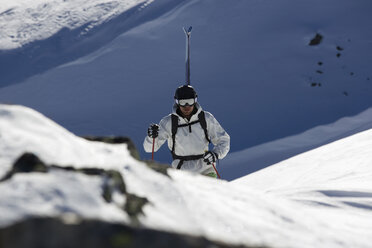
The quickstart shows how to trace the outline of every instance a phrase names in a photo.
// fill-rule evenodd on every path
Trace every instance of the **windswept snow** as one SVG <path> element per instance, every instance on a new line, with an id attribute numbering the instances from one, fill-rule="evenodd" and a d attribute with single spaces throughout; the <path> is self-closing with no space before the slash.
<path id="1" fill-rule="evenodd" d="M 368 247 L 371 241 L 366 242 L 372 235 L 372 158 L 371 154 L 372 146 L 372 130 L 370 129 L 313 150 L 299 155 L 234 181 L 233 184 L 261 191 L 265 194 L 291 200 L 303 205 L 300 209 L 310 209 L 310 216 L 316 214 L 323 217 L 329 227 L 330 231 L 334 231 L 341 235 L 345 235 L 345 239 L 353 240 L 349 245 L 341 244 L 347 247 Z"/>
<path id="2" fill-rule="evenodd" d="M 275 194 L 286 193 L 287 190 L 310 190 L 314 186 L 326 196 L 333 196 L 332 193 L 327 194 L 326 192 L 338 191 L 341 193 L 340 197 L 343 197 L 342 191 L 349 192 L 352 194 L 346 194 L 345 197 L 359 197 L 357 192 L 365 192 L 359 195 L 368 197 L 372 197 L 371 179 L 372 181 L 372 158 L 371 154 L 372 144 L 372 129 L 370 129 L 310 151 L 296 156 L 234 181 L 237 184 L 243 184 L 249 187 L 258 189 Z M 337 192 L 333 195 L 337 197 Z M 372 210 L 372 201 L 370 207 Z M 321 186 L 322 190 L 317 187 Z M 351 193 L 354 190 L 355 194 Z"/>
<path id="3" fill-rule="evenodd" d="M 372 130 L 366 131 L 303 154 L 231 183 L 185 172 L 174 170 L 168 170 L 170 178 L 148 168 L 142 163 L 131 158 L 124 146 L 119 146 L 83 141 L 35 111 L 21 106 L 0 105 L 0 141 L 1 155 L 0 166 L 2 173 L 9 169 L 9 165 L 18 155 L 31 149 L 42 158 L 58 164 L 66 163 L 63 157 L 56 154 L 56 149 L 71 159 L 70 165 L 80 167 L 92 162 L 90 155 L 98 158 L 94 166 L 101 168 L 114 168 L 122 173 L 128 191 L 149 200 L 140 219 L 141 223 L 146 227 L 207 237 L 211 239 L 240 244 L 267 245 L 273 247 L 369 247 L 372 240 L 372 173 L 369 166 L 372 162 L 369 152 L 372 148 Z M 99 183 L 96 178 L 78 177 L 55 171 L 45 175 L 37 173 L 29 174 L 19 174 L 1 184 L 0 209 L 1 226 L 8 225 L 13 221 L 28 216 L 50 216 L 72 214 L 89 218 L 99 218 L 111 221 L 127 222 L 127 217 L 113 204 L 107 204 L 98 197 Z M 89 204 L 90 211 L 85 212 L 84 208 Z"/>
<path id="4" fill-rule="evenodd" d="M 49 164 L 55 164 L 68 166 L 69 165 L 84 167 L 99 166 L 106 167 L 107 169 L 116 168 L 125 161 L 131 160 L 126 145 L 109 145 L 99 142 L 91 142 L 81 138 L 77 137 L 52 121 L 34 110 L 15 105 L 1 105 L 0 110 L 0 116 L 1 120 L 0 125 L 0 161 L 1 165 L 0 172 L 0 178 L 8 171 L 15 160 L 25 152 L 30 152 L 36 154 L 40 159 Z"/>
<path id="5" fill-rule="evenodd" d="M 137 5 L 142 4 L 142 9 L 154 0 L 129 0 L 123 1 L 101 0 L 73 0 L 34 0 L 30 1 L 24 0 L 8 0 L 2 2 L 0 6 L 0 50 L 12 49 L 20 47 L 25 44 L 38 40 L 49 38 L 63 28 L 74 29 L 85 25 L 86 26 L 81 35 L 87 32 L 94 27 L 106 22 L 125 11 Z"/>

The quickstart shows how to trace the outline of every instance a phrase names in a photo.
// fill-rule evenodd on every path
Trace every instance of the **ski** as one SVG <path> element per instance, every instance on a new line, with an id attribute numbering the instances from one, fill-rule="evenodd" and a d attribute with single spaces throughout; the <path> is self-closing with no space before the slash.
<path id="1" fill-rule="evenodd" d="M 191 34 L 192 26 L 191 26 L 186 30 L 185 26 L 183 29 L 185 33 L 186 37 L 186 62 L 185 60 L 186 66 L 186 71 L 185 76 L 187 86 L 188 85 L 190 85 L 190 38 Z"/>

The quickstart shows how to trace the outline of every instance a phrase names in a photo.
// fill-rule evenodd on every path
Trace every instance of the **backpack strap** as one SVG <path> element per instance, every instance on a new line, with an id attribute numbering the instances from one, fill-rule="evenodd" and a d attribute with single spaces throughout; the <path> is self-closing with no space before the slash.
<path id="1" fill-rule="evenodd" d="M 172 155 L 175 155 L 175 136 L 177 132 L 178 126 L 178 116 L 173 114 L 171 116 L 172 131 L 171 129 L 172 133 L 172 142 L 173 140 L 172 149 Z"/>
<path id="2" fill-rule="evenodd" d="M 198 116 L 198 118 L 200 122 L 201 127 L 203 128 L 205 135 L 205 137 L 210 144 L 211 142 L 211 140 L 209 138 L 207 129 L 207 125 L 205 117 L 205 115 L 204 111 L 201 111 Z"/>

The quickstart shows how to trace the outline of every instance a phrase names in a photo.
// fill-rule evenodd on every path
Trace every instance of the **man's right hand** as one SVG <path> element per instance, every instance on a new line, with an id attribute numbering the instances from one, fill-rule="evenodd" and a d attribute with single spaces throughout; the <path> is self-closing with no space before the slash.
<path id="1" fill-rule="evenodd" d="M 215 162 L 216 162 L 216 161 L 218 158 L 217 154 L 215 154 L 215 153 L 211 151 L 206 151 L 208 152 L 205 152 L 203 157 L 203 161 L 209 165 Z"/>
<path id="2" fill-rule="evenodd" d="M 149 128 L 148 129 L 148 136 L 152 138 L 154 138 L 158 137 L 159 127 L 159 125 L 155 124 L 151 124 Z"/>

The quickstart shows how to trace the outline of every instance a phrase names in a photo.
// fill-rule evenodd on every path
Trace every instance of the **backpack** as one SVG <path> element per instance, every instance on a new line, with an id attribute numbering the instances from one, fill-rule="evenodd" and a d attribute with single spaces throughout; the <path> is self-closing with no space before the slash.
<path id="1" fill-rule="evenodd" d="M 208 136 L 207 124 L 206 122 L 205 115 L 204 111 L 201 111 L 198 115 L 198 120 L 185 124 L 178 125 L 178 116 L 174 114 L 171 115 L 172 131 L 172 139 L 173 143 L 172 147 L 172 151 L 171 151 L 173 159 L 179 159 L 182 161 L 181 166 L 183 162 L 184 161 L 191 160 L 195 160 L 199 159 L 203 157 L 203 154 L 199 155 L 181 156 L 176 155 L 175 152 L 175 138 L 178 128 L 181 127 L 189 126 L 190 133 L 191 131 L 191 125 L 198 123 L 200 123 L 200 124 L 204 131 L 206 140 L 210 143 L 212 143 L 211 142 Z"/>

